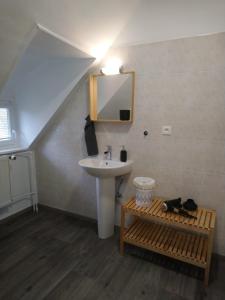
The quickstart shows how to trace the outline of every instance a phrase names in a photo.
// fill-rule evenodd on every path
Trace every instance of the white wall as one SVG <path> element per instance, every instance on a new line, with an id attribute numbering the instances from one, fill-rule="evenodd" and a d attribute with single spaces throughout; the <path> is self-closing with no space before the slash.
<path id="1" fill-rule="evenodd" d="M 84 172 L 78 165 L 78 160 L 88 155 L 84 143 L 84 133 L 85 119 L 88 113 L 88 82 L 86 77 L 76 87 L 69 96 L 65 105 L 56 114 L 50 125 L 46 130 L 41 138 L 34 146 L 36 157 L 37 172 L 39 180 L 38 189 L 40 197 L 39 198 L 40 203 L 59 208 L 89 217 L 96 218 L 95 183 L 95 179 Z"/>
<path id="2" fill-rule="evenodd" d="M 181 196 L 184 200 L 192 196 L 198 204 L 216 209 L 217 213 L 217 227 L 215 248 L 218 253 L 225 255 L 225 134 L 225 111 L 224 107 L 225 91 L 224 79 L 225 75 L 225 33 L 203 37 L 182 39 L 171 41 L 132 47 L 124 47 L 112 50 L 111 54 L 119 56 L 123 62 L 124 70 L 136 70 L 135 122 L 131 125 L 105 124 L 98 124 L 96 128 L 100 154 L 104 151 L 106 145 L 113 145 L 113 157 L 119 157 L 120 145 L 124 144 L 128 151 L 128 157 L 134 160 L 133 172 L 127 179 L 122 191 L 124 200 L 135 192 L 132 181 L 135 176 L 149 176 L 155 178 L 157 182 L 156 194 L 170 198 Z M 96 218 L 95 180 L 84 172 L 78 165 L 78 161 L 87 155 L 83 139 L 84 118 L 88 112 L 88 81 L 82 81 L 78 89 L 73 90 L 69 97 L 69 102 L 54 119 L 54 123 L 47 129 L 43 137 L 36 146 L 40 201 L 44 204 L 63 209 L 87 216 Z M 173 131 L 171 136 L 162 136 L 160 132 L 163 125 L 172 125 Z M 144 137 L 143 132 L 146 128 L 149 132 L 148 137 Z"/>

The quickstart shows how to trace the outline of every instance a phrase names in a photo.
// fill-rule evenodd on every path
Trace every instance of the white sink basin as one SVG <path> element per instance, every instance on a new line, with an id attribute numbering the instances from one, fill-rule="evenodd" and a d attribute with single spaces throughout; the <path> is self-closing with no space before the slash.
<path id="1" fill-rule="evenodd" d="M 122 162 L 114 160 L 106 160 L 98 158 L 87 158 L 79 161 L 79 165 L 85 169 L 90 175 L 97 177 L 113 177 L 122 175 L 126 174 L 130 172 L 132 167 L 133 161 L 130 160 L 126 162 Z"/>
<path id="2" fill-rule="evenodd" d="M 104 160 L 100 158 L 89 158 L 83 159 L 79 161 L 79 165 L 89 174 L 96 177 L 96 190 L 98 222 L 98 234 L 99 238 L 104 239 L 109 237 L 113 235 L 114 231 L 115 215 L 115 177 L 118 176 L 124 175 L 130 172 L 132 168 L 133 161 L 122 162 L 113 160 Z"/>

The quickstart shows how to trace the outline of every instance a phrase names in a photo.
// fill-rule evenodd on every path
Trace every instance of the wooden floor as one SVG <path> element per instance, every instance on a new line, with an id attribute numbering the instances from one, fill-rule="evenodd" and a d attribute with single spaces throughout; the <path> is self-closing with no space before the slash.
<path id="1" fill-rule="evenodd" d="M 115 299 L 121 300 L 144 299 L 152 300 L 205 299 L 225 300 L 225 259 L 217 256 L 213 258 L 210 286 L 206 290 L 201 280 L 197 279 L 201 274 L 199 270 L 188 265 L 176 263 L 172 260 L 133 248 L 128 248 L 124 257 L 120 257 L 118 234 L 108 240 L 99 240 L 96 233 L 96 224 L 62 214 L 54 210 L 50 210 L 42 207 L 36 217 L 30 211 L 5 223 L 0 225 L 0 299 L 8 300 L 19 299 L 29 300 L 42 299 L 56 300 L 61 299 L 77 300 L 86 299 L 110 300 Z"/>

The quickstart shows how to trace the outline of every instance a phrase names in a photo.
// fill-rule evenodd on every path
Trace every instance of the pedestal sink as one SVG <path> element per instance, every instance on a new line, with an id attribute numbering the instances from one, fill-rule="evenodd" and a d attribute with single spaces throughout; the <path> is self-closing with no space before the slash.
<path id="1" fill-rule="evenodd" d="M 115 208 L 115 177 L 118 176 L 124 175 L 130 172 L 132 168 L 133 161 L 122 162 L 114 160 L 106 160 L 99 158 L 87 158 L 79 161 L 79 165 L 86 170 L 88 174 L 96 177 L 96 185 L 97 203 L 98 225 L 98 234 L 99 238 L 104 239 L 109 237 L 114 234 Z"/>

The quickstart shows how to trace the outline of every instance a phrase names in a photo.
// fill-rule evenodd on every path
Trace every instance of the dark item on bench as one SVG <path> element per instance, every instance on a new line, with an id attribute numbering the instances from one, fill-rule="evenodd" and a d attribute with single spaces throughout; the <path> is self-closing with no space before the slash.
<path id="1" fill-rule="evenodd" d="M 177 208 L 178 209 L 182 207 L 181 200 L 181 198 L 175 198 L 177 199 L 168 200 L 163 202 L 163 203 L 162 209 L 165 211 L 169 211 L 173 212 L 174 208 Z"/>
<path id="2" fill-rule="evenodd" d="M 175 207 L 173 212 L 188 218 L 195 219 L 197 219 L 197 217 L 190 214 L 188 212 L 181 208 L 177 209 Z"/>
<path id="3" fill-rule="evenodd" d="M 184 217 L 198 219 L 194 216 L 193 216 L 183 209 L 182 210 L 181 198 L 177 198 L 177 199 L 168 200 L 163 202 L 162 210 L 166 212 L 170 212 L 184 216 Z"/>
<path id="4" fill-rule="evenodd" d="M 183 208 L 189 211 L 196 211 L 198 207 L 196 203 L 195 203 L 193 199 L 187 199 L 183 204 Z"/>

